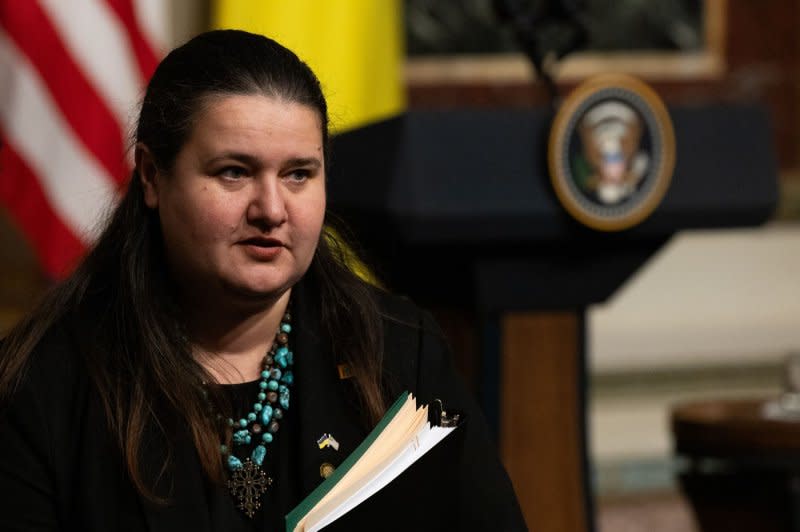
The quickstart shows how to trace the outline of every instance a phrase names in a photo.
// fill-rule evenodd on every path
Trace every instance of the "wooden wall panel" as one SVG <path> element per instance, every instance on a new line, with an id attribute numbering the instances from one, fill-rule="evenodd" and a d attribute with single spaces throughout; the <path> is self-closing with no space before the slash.
<path id="1" fill-rule="evenodd" d="M 587 530 L 587 509 L 585 505 L 582 438 L 579 392 L 580 388 L 582 321 L 577 313 L 561 312 L 557 313 L 510 313 L 502 319 L 502 332 L 500 442 L 501 455 L 514 485 L 528 525 L 531 530 L 574 532 Z"/>

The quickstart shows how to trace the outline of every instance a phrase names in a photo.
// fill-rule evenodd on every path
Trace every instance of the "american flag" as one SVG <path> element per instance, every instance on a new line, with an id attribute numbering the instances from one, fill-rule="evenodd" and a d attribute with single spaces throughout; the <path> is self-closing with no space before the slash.
<path id="1" fill-rule="evenodd" d="M 0 0 L 0 201 L 32 244 L 46 273 L 55 278 L 67 273 L 91 242 L 104 218 L 130 174 L 131 164 L 127 151 L 129 135 L 144 86 L 155 68 L 165 39 L 167 17 L 163 0 Z"/>

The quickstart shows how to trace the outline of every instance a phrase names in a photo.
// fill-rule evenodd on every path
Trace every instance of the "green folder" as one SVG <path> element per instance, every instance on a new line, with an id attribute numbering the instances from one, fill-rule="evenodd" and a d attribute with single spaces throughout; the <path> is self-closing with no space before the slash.
<path id="1" fill-rule="evenodd" d="M 286 532 L 292 532 L 300 521 L 342 478 L 368 449 L 396 415 L 408 398 L 409 392 L 405 391 L 399 396 L 376 426 L 363 441 L 336 469 L 330 476 L 326 479 L 286 516 Z"/>

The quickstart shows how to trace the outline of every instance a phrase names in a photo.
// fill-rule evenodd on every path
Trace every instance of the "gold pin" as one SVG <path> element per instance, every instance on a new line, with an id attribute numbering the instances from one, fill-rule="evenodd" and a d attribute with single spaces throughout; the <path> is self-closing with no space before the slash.
<path id="1" fill-rule="evenodd" d="M 327 462 L 325 462 L 320 465 L 319 472 L 320 470 L 320 475 L 323 479 L 327 479 L 335 470 L 335 466 Z"/>

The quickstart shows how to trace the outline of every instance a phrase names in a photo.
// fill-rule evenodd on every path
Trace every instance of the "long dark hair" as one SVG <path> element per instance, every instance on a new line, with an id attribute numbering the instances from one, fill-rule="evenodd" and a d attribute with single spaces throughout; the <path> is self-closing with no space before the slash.
<path id="1" fill-rule="evenodd" d="M 110 427 L 116 438 L 132 482 L 141 494 L 158 501 L 153 484 L 145 479 L 140 462 L 146 428 L 158 427 L 170 441 L 170 427 L 187 424 L 207 476 L 221 482 L 224 477 L 219 450 L 221 431 L 209 414 L 206 389 L 201 383 L 214 380 L 194 358 L 176 304 L 165 258 L 158 214 L 145 205 L 140 179 L 135 170 L 127 189 L 100 238 L 71 276 L 48 292 L 38 306 L 7 335 L 0 351 L 0 400 L 7 401 L 23 379 L 29 357 L 49 329 L 58 322 L 78 323 L 81 335 L 92 338 L 81 354 L 103 401 Z M 310 107 L 318 112 L 327 157 L 328 119 L 326 102 L 316 76 L 294 53 L 266 37 L 235 30 L 204 32 L 170 53 L 157 67 L 144 98 L 134 140 L 148 147 L 158 167 L 168 171 L 188 137 L 198 115 L 212 98 L 233 94 L 261 94 Z M 381 387 L 382 338 L 380 317 L 369 287 L 350 270 L 341 237 L 324 230 L 306 277 L 312 280 L 321 313 L 322 334 L 326 336 L 337 358 L 350 366 L 366 423 L 378 421 L 386 406 Z M 212 402 L 224 403 L 222 397 L 212 397 Z M 92 312 L 93 319 L 86 320 L 85 312 Z"/>

